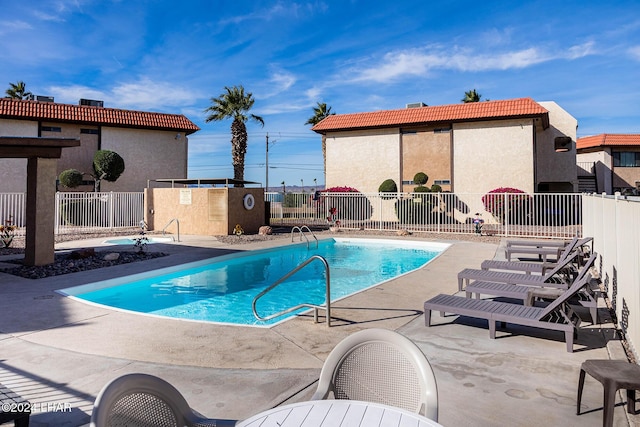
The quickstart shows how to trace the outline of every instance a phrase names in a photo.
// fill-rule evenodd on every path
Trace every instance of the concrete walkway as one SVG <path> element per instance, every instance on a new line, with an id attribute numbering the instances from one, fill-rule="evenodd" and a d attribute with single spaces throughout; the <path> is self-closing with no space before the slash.
<path id="1" fill-rule="evenodd" d="M 60 296 L 55 290 L 207 258 L 233 251 L 256 249 L 291 243 L 286 239 L 229 246 L 207 237 L 183 236 L 180 243 L 148 245 L 148 249 L 166 252 L 171 255 L 148 261 L 32 281 L 0 273 L 0 285 L 3 297 L 0 301 L 0 381 L 34 403 L 31 426 L 76 426 L 88 423 L 94 398 L 107 381 L 128 372 L 145 372 L 162 377 L 179 389 L 193 408 L 210 417 L 241 419 L 282 403 L 308 399 L 313 392 L 324 358 L 341 339 L 360 329 L 377 327 L 396 330 L 412 339 L 425 352 L 433 367 L 439 387 L 439 422 L 445 426 L 599 426 L 602 422 L 602 385 L 587 376 L 581 416 L 574 415 L 579 367 L 585 359 L 626 358 L 605 306 L 600 310 L 600 324 L 590 325 L 587 311 L 573 353 L 566 353 L 563 334 L 509 325 L 507 330 L 498 330 L 498 339 L 490 340 L 486 321 L 434 314 L 432 328 L 425 327 L 421 303 L 438 293 L 457 293 L 457 271 L 469 267 L 477 268 L 482 260 L 502 256 L 498 245 L 451 240 L 452 247 L 424 268 L 338 302 L 331 328 L 313 322 L 312 316 L 302 316 L 270 328 L 234 327 L 156 318 L 105 309 Z M 640 416 L 628 417 L 619 399 L 614 421 L 616 426 L 634 425 Z M 58 249 L 93 246 L 102 249 L 102 240 L 59 243 Z M 410 239 L 429 240 L 410 235 Z"/>

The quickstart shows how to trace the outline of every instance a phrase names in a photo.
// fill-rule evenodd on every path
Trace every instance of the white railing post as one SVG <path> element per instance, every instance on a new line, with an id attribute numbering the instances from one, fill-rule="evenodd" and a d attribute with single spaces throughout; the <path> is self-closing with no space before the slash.
<path id="1" fill-rule="evenodd" d="M 54 234 L 57 235 L 59 234 L 59 224 L 61 220 L 60 215 L 60 192 L 56 192 L 55 196 L 54 217 Z"/>
<path id="2" fill-rule="evenodd" d="M 108 202 L 109 212 L 108 216 L 109 224 L 109 228 L 113 228 L 114 226 L 114 205 L 113 207 L 114 201 L 114 194 L 112 190 L 109 194 Z"/>

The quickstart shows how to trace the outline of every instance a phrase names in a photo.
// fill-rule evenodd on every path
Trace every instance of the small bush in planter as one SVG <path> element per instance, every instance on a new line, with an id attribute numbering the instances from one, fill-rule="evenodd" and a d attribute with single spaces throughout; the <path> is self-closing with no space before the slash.
<path id="1" fill-rule="evenodd" d="M 392 194 L 383 194 L 381 195 L 383 199 L 391 199 L 397 196 L 398 189 L 397 185 L 393 179 L 388 179 L 383 181 L 378 190 L 379 193 L 394 193 Z"/>
<path id="2" fill-rule="evenodd" d="M 442 190 L 441 186 L 437 184 L 433 184 L 431 187 L 431 192 L 438 193 L 442 192 Z"/>
<path id="3" fill-rule="evenodd" d="M 75 169 L 68 169 L 60 173 L 59 178 L 60 183 L 65 187 L 70 188 L 75 188 L 81 185 L 83 181 L 83 173 Z"/>
<path id="4" fill-rule="evenodd" d="M 404 224 L 426 224 L 434 222 L 432 216 L 433 205 L 433 198 L 425 193 L 416 197 L 398 200 L 395 205 L 395 210 L 399 221 Z"/>
<path id="5" fill-rule="evenodd" d="M 421 172 L 417 172 L 419 173 L 416 173 L 413 179 L 413 181 L 416 185 L 420 186 L 424 186 L 428 181 L 428 177 L 425 173 Z"/>

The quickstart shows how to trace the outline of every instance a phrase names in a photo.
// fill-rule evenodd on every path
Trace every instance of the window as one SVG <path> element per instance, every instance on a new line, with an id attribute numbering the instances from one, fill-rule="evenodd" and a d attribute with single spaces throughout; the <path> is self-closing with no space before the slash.
<path id="1" fill-rule="evenodd" d="M 443 179 L 441 180 L 436 180 L 435 179 L 434 184 L 439 185 L 450 185 L 451 183 L 452 182 L 448 179 Z"/>
<path id="2" fill-rule="evenodd" d="M 640 152 L 613 152 L 613 159 L 614 167 L 640 167 Z"/>
<path id="3" fill-rule="evenodd" d="M 61 132 L 61 127 L 47 126 L 42 126 L 41 129 L 42 132 Z"/>
<path id="4" fill-rule="evenodd" d="M 451 128 L 437 128 L 432 132 L 437 133 L 449 133 L 451 130 Z"/>
<path id="5" fill-rule="evenodd" d="M 81 134 L 92 134 L 97 135 L 98 133 L 98 129 L 89 129 L 81 128 L 80 131 Z"/>

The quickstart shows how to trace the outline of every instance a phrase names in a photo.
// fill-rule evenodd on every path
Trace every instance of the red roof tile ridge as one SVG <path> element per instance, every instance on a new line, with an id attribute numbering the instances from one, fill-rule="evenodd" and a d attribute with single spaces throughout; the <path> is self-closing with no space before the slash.
<path id="1" fill-rule="evenodd" d="M 633 134 L 629 133 L 619 134 L 604 133 L 602 134 L 593 135 L 577 138 L 577 149 L 605 146 L 640 146 L 640 134 Z"/>
<path id="2" fill-rule="evenodd" d="M 99 124 L 117 124 L 125 126 L 167 129 L 176 129 L 194 132 L 201 129 L 182 114 L 177 114 L 120 109 L 116 108 L 81 105 L 45 102 L 28 100 L 19 100 L 7 98 L 0 98 L 0 116 L 31 118 L 80 122 L 95 122 Z"/>
<path id="3" fill-rule="evenodd" d="M 485 101 L 474 103 L 466 103 L 387 110 L 331 115 L 311 128 L 315 131 L 347 129 L 388 126 L 444 121 L 467 120 L 506 117 L 526 116 L 548 114 L 548 110 L 529 97 L 506 100 Z"/>

